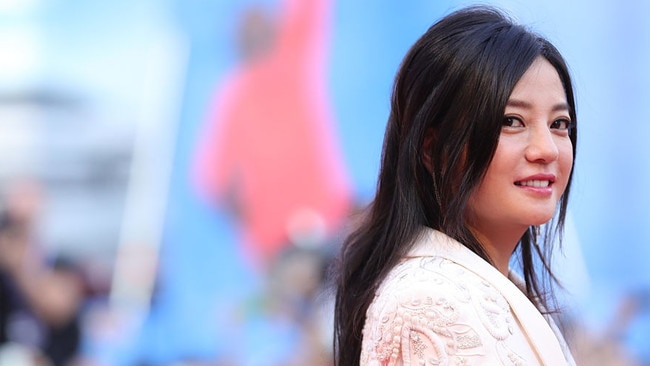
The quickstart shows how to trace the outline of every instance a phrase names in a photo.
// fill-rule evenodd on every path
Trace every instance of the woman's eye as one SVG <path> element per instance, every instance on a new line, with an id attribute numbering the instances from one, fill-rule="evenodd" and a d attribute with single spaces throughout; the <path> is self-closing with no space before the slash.
<path id="1" fill-rule="evenodd" d="M 566 119 L 559 119 L 552 122 L 550 128 L 554 129 L 565 130 L 569 130 L 571 126 L 571 121 Z"/>
<path id="2" fill-rule="evenodd" d="M 503 119 L 503 123 L 502 126 L 507 127 L 523 127 L 524 125 L 522 121 L 518 118 L 514 117 L 506 117 Z"/>

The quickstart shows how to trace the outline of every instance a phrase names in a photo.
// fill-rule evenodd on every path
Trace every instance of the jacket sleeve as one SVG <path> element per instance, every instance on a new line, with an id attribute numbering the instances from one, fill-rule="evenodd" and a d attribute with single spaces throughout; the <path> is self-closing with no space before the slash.
<path id="1" fill-rule="evenodd" d="M 445 340 L 438 334 L 426 328 L 398 318 L 393 323 L 385 323 L 386 329 L 365 342 L 364 353 L 360 361 L 360 366 L 391 366 L 431 364 L 436 365 L 454 365 L 462 363 L 452 362 L 453 355 L 449 354 L 446 350 Z"/>
<path id="2" fill-rule="evenodd" d="M 431 291 L 432 283 L 427 283 L 425 288 L 407 286 L 396 289 L 390 289 L 376 298 L 367 313 L 366 323 L 364 327 L 360 366 L 432 365 L 475 365 L 484 364 L 486 351 L 484 328 L 477 316 L 473 301 L 463 293 L 462 289 L 454 288 L 451 282 L 441 282 L 437 291 Z"/>

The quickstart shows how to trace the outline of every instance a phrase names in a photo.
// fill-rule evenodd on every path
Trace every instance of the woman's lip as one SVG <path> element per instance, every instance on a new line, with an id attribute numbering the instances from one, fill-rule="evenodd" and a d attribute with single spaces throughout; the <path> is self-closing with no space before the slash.
<path id="1" fill-rule="evenodd" d="M 556 179 L 555 175 L 549 174 L 535 174 L 519 180 L 515 181 L 514 184 L 515 186 L 535 195 L 536 196 L 544 197 L 548 197 L 552 195 L 553 189 L 553 185 Z"/>
<path id="2" fill-rule="evenodd" d="M 553 185 L 551 184 L 546 185 L 548 186 L 538 186 L 516 185 L 516 187 L 523 190 L 523 192 L 527 192 L 528 194 L 532 194 L 536 197 L 542 197 L 546 198 L 550 197 L 553 193 Z"/>
<path id="3" fill-rule="evenodd" d="M 551 174 L 537 174 L 515 181 L 514 185 L 528 192 L 532 193 L 537 196 L 540 195 L 544 197 L 547 197 L 551 195 L 553 191 L 553 184 L 557 178 Z"/>
<path id="4" fill-rule="evenodd" d="M 515 181 L 515 185 L 522 185 L 520 184 L 524 182 L 537 181 L 548 181 L 550 185 L 554 183 L 556 179 L 556 176 L 552 174 L 538 174 L 530 176 L 529 176 Z"/>

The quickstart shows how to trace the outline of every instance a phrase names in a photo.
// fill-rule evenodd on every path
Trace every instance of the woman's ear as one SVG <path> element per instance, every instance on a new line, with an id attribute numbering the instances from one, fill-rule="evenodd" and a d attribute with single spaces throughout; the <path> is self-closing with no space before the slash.
<path id="1" fill-rule="evenodd" d="M 435 132 L 433 128 L 428 128 L 425 133 L 425 137 L 423 142 L 422 151 L 422 160 L 424 165 L 427 170 L 431 173 L 433 172 L 433 160 L 432 155 L 433 147 L 435 139 Z"/>

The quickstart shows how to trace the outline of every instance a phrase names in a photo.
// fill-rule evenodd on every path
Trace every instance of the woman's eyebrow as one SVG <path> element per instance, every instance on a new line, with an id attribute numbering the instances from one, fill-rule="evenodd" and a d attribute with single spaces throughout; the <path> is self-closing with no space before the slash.
<path id="1" fill-rule="evenodd" d="M 532 104 L 526 101 L 521 100 L 517 99 L 509 99 L 506 105 L 507 106 L 525 109 L 531 109 L 533 108 Z M 560 111 L 569 111 L 569 107 L 567 103 L 560 103 L 553 105 L 553 106 L 551 110 L 555 112 Z"/>

